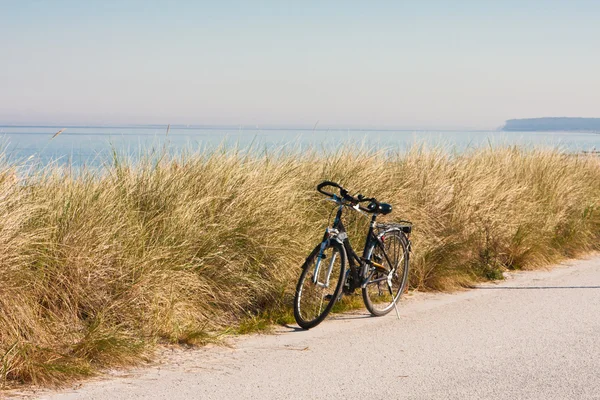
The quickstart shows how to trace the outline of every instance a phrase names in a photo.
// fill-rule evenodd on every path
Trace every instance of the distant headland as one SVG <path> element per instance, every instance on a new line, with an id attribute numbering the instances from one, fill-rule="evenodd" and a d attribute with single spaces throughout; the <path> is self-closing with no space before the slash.
<path id="1" fill-rule="evenodd" d="M 600 118 L 582 118 L 560 117 L 546 117 L 544 118 L 512 119 L 506 121 L 506 123 L 502 129 L 504 131 L 583 131 L 600 132 Z"/>

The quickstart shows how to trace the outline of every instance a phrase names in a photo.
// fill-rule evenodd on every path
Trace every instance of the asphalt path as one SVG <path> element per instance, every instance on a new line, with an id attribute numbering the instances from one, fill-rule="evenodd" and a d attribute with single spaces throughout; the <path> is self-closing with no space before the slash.
<path id="1" fill-rule="evenodd" d="M 386 317 L 372 318 L 365 311 L 333 317 L 308 332 L 293 327 L 281 328 L 273 335 L 253 335 L 233 340 L 229 347 L 217 346 L 195 350 L 164 350 L 160 364 L 125 372 L 113 373 L 98 380 L 57 392 L 36 392 L 35 397 L 54 400 L 67 399 L 356 399 L 600 399 L 600 258 L 573 261 L 550 270 L 510 274 L 504 281 L 453 294 L 432 294 L 412 293 L 399 304 L 400 320 L 393 312 Z"/>

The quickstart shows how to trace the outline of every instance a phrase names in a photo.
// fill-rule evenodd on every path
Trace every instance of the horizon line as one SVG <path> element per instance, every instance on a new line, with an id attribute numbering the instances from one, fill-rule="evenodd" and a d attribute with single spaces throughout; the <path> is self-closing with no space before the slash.
<path id="1" fill-rule="evenodd" d="M 493 128 L 487 127 L 475 127 L 469 126 L 459 127 L 437 126 L 400 126 L 396 127 L 392 126 L 340 125 L 336 124 L 319 126 L 316 124 L 311 126 L 306 124 L 194 124 L 140 124 L 136 123 L 128 124 L 118 123 L 96 124 L 58 124 L 54 123 L 44 124 L 36 124 L 6 123 L 0 122 L 0 128 L 103 128 L 107 129 L 114 128 L 145 129 L 143 128 L 180 129 L 197 129 L 230 130 L 234 129 L 245 130 L 289 130 L 312 131 L 344 130 L 355 131 L 433 131 L 437 130 L 446 131 L 493 131 L 500 130 L 502 126 Z"/>

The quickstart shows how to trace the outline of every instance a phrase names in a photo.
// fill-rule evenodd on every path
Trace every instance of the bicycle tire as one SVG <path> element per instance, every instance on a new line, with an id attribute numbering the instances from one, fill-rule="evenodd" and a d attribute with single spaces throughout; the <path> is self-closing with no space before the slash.
<path id="1" fill-rule="evenodd" d="M 333 264 L 328 287 L 322 287 L 313 283 L 312 279 L 314 276 L 315 263 L 320 252 L 321 244 L 314 249 L 306 260 L 302 268 L 302 272 L 297 284 L 294 300 L 294 317 L 299 326 L 307 330 L 316 326 L 323 321 L 328 314 L 341 293 L 345 276 L 346 262 L 346 253 L 344 247 L 336 241 L 330 240 L 323 251 L 326 256 L 320 265 L 318 282 L 322 283 L 328 280 L 325 277 L 329 268 L 329 263 L 333 261 Z M 318 310 L 316 306 L 318 303 Z"/>
<path id="2" fill-rule="evenodd" d="M 403 293 L 407 285 L 409 269 L 409 258 L 408 241 L 405 235 L 398 229 L 394 228 L 385 231 L 379 234 L 379 238 L 383 238 L 383 246 L 385 246 L 388 257 L 383 256 L 380 243 L 375 244 L 372 250 L 372 257 L 379 255 L 381 259 L 380 263 L 390 271 L 390 273 L 383 272 L 381 269 L 371 266 L 367 272 L 369 279 L 362 289 L 363 301 L 368 311 L 375 316 L 381 316 L 385 315 L 391 311 Z M 391 263 L 395 265 L 389 265 Z"/>

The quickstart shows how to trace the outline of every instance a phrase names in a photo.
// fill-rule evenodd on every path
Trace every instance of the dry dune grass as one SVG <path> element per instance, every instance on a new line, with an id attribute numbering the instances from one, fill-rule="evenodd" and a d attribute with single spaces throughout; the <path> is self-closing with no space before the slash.
<path id="1" fill-rule="evenodd" d="M 302 154 L 250 155 L 234 151 L 154 158 L 134 165 L 119 157 L 100 174 L 88 172 L 72 176 L 68 169 L 53 167 L 17 180 L 17 166 L 3 160 L 0 164 L 0 385 L 7 387 L 17 383 L 56 384 L 109 367 L 134 363 L 148 356 L 156 342 L 200 344 L 229 329 L 244 331 L 289 318 L 290 299 L 301 262 L 319 239 L 332 206 L 321 201 L 314 188 L 322 179 L 335 180 L 366 195 L 373 195 L 394 205 L 390 220 L 406 218 L 415 222 L 411 286 L 423 290 L 448 290 L 481 280 L 498 278 L 505 268 L 535 268 L 600 247 L 600 164 L 597 157 L 564 154 L 557 150 L 483 149 L 452 156 L 440 150 L 413 149 L 406 153 L 359 151 L 350 147 L 333 154 L 306 152 Z M 351 235 L 358 237 L 365 223 L 359 218 L 349 218 Z"/>

